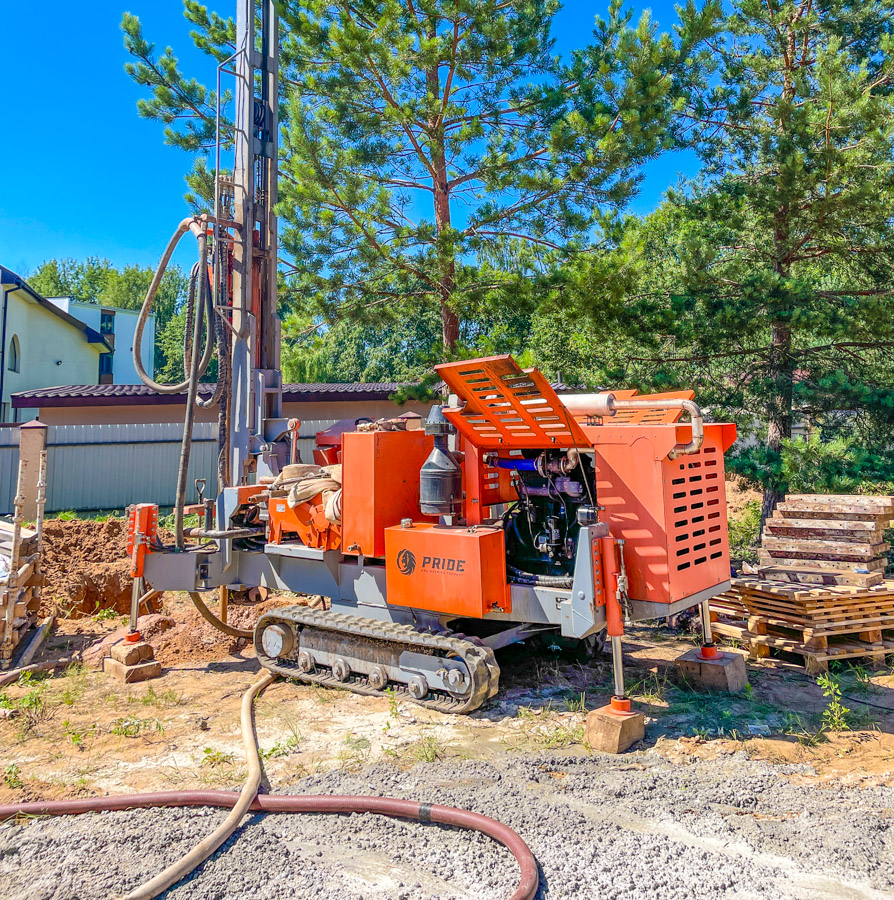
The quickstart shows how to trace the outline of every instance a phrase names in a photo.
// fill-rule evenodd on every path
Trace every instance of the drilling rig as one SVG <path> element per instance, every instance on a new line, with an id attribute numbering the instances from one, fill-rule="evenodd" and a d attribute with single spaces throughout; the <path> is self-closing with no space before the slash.
<path id="1" fill-rule="evenodd" d="M 233 179 L 222 179 L 220 109 L 218 115 L 214 214 L 184 220 L 164 255 L 141 312 L 144 320 L 175 244 L 190 231 L 200 248 L 188 300 L 187 379 L 180 385 L 158 385 L 141 371 L 139 330 L 133 353 L 143 380 L 157 390 L 187 393 L 187 407 L 176 493 L 174 544 L 165 546 L 158 535 L 156 504 L 141 504 L 131 509 L 130 534 L 136 600 L 143 590 L 188 592 L 205 618 L 233 635 L 252 635 L 261 666 L 290 678 L 376 696 L 389 691 L 444 712 L 469 713 L 498 692 L 499 672 L 495 651 L 544 633 L 592 645 L 610 637 L 618 708 L 625 703 L 621 645 L 625 622 L 669 616 L 693 607 L 700 608 L 705 659 L 713 654 L 708 602 L 731 584 L 723 455 L 735 439 L 735 425 L 705 422 L 691 390 L 640 396 L 633 389 L 560 395 L 537 369 L 521 369 L 509 355 L 437 365 L 447 401 L 434 406 L 427 420 L 402 417 L 321 436 L 312 462 L 297 455 L 297 422 L 283 418 L 277 299 L 277 20 L 274 0 L 239 0 L 236 53 L 218 66 L 218 104 L 222 74 L 236 78 Z M 217 405 L 219 426 L 218 492 L 202 506 L 200 527 L 183 527 L 193 414 L 196 405 Z M 319 609 L 298 604 L 261 615 L 252 634 L 233 628 L 208 608 L 205 597 L 257 586 L 327 598 Z M 217 344 L 219 381 L 211 399 L 201 399 L 197 385 Z"/>

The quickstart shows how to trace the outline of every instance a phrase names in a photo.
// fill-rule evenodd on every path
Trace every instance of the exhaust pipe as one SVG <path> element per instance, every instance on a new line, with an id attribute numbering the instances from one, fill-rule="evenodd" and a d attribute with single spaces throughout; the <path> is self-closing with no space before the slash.
<path id="1" fill-rule="evenodd" d="M 685 444 L 679 444 L 670 451 L 668 458 L 672 460 L 682 455 L 696 454 L 701 448 L 704 441 L 704 425 L 703 416 L 699 406 L 693 401 L 685 399 L 619 399 L 609 392 L 598 393 L 559 395 L 559 399 L 568 410 L 576 415 L 590 415 L 604 417 L 614 416 L 618 410 L 629 409 L 679 409 L 687 413 L 692 427 L 692 440 Z"/>

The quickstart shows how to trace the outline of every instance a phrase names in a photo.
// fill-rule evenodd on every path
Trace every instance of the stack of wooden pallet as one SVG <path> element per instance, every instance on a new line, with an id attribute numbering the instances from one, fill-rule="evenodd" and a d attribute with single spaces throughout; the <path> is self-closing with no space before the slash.
<path id="1" fill-rule="evenodd" d="M 876 667 L 884 667 L 886 654 L 894 650 L 894 581 L 884 580 L 887 545 L 882 538 L 894 515 L 894 498 L 847 495 L 790 495 L 766 524 L 757 575 L 733 579 L 731 589 L 711 602 L 716 633 L 744 641 L 753 657 L 769 656 L 773 648 L 802 656 L 809 674 L 827 670 L 829 660 L 866 657 Z"/>
<path id="2" fill-rule="evenodd" d="M 791 495 L 778 506 L 773 516 L 766 521 L 760 556 L 759 576 L 768 580 L 789 581 L 800 584 L 873 586 L 883 582 L 889 546 L 884 540 L 884 533 L 894 517 L 894 498 L 853 495 Z"/>
<path id="3" fill-rule="evenodd" d="M 20 528 L 17 537 L 15 526 L 0 520 L 0 564 L 7 573 L 0 578 L 0 669 L 8 668 L 19 644 L 28 630 L 36 624 L 40 602 L 39 547 L 40 541 L 36 531 Z"/>

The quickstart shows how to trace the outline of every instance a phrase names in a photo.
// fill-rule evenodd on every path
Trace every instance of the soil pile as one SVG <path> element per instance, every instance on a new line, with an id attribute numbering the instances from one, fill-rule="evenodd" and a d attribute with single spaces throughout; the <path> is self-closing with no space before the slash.
<path id="1" fill-rule="evenodd" d="M 44 523 L 42 569 L 46 582 L 42 590 L 42 605 L 48 614 L 55 612 L 74 618 L 93 614 L 102 609 L 111 609 L 122 614 L 129 613 L 131 588 L 130 563 L 126 548 L 126 520 L 111 518 L 103 522 L 91 520 L 49 520 Z"/>
<path id="2" fill-rule="evenodd" d="M 173 601 L 167 594 L 163 611 L 177 623 L 167 628 L 163 622 L 160 628 L 143 631 L 143 616 L 139 622 L 141 631 L 155 650 L 155 657 L 164 667 L 179 666 L 195 661 L 211 661 L 238 654 L 251 644 L 250 640 L 232 637 L 216 629 L 203 618 L 188 599 Z M 275 608 L 305 602 L 300 598 L 276 596 L 263 602 L 243 605 L 230 604 L 228 612 L 228 624 L 238 628 L 251 630 L 262 614 Z M 216 600 L 216 594 L 208 593 L 204 598 L 216 615 L 218 610 L 210 605 Z M 154 621 L 154 617 L 144 617 Z"/>

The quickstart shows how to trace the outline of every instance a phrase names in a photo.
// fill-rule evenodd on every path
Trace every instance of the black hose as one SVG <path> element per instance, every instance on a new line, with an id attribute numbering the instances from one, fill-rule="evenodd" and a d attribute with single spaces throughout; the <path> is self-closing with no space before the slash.
<path id="1" fill-rule="evenodd" d="M 527 572 L 510 565 L 507 568 L 509 573 L 514 576 L 513 580 L 517 583 L 548 587 L 572 588 L 573 580 L 570 576 L 557 576 L 543 575 Z"/>

